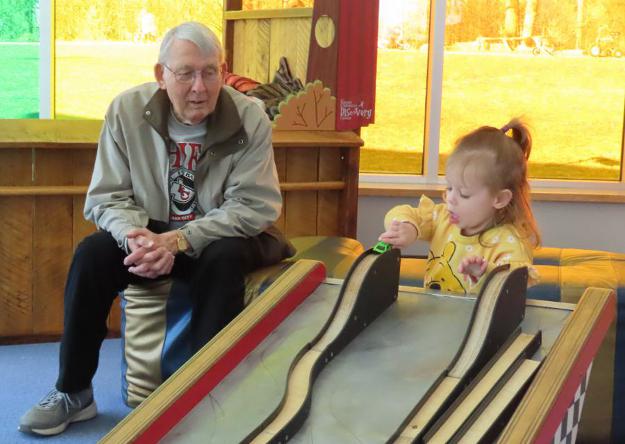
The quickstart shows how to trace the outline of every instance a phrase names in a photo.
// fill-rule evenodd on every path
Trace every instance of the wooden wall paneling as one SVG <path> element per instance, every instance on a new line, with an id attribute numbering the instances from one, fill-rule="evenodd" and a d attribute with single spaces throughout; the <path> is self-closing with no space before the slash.
<path id="1" fill-rule="evenodd" d="M 287 150 L 284 148 L 274 148 L 274 159 L 276 166 L 280 182 L 282 183 L 286 181 L 287 167 Z"/>
<path id="2" fill-rule="evenodd" d="M 279 67 L 279 61 L 282 56 L 286 57 L 293 76 L 300 79 L 305 85 L 306 81 L 306 74 L 308 62 L 309 42 L 311 23 L 311 18 L 299 18 L 295 19 L 271 19 L 270 55 L 269 60 L 270 80 L 273 79 L 275 72 Z"/>
<path id="3" fill-rule="evenodd" d="M 63 332 L 63 297 L 65 283 L 73 250 L 72 227 L 72 214 L 73 198 L 68 196 L 36 196 L 33 217 L 33 334 L 37 335 L 48 334 L 57 334 Z"/>
<path id="4" fill-rule="evenodd" d="M 292 237 L 317 234 L 317 191 L 290 191 L 286 193 L 285 232 L 288 237 Z M 287 182 L 318 182 L 318 176 L 319 148 L 300 148 L 287 150 L 287 162 L 288 166 L 286 174 Z"/>
<path id="5" fill-rule="evenodd" d="M 33 297 L 32 274 L 33 267 L 32 244 L 33 197 L 0 197 L 0 220 L 2 220 L 2 230 L 0 230 L 0 280 L 0 336 L 7 336 L 12 337 L 32 334 L 33 326 Z"/>
<path id="6" fill-rule="evenodd" d="M 86 149 L 82 150 L 73 150 L 73 160 L 72 183 L 75 185 L 89 185 L 91 178 L 97 152 L 96 149 Z"/>
<path id="7" fill-rule="evenodd" d="M 273 72 L 269 62 L 270 50 L 270 22 L 267 18 L 260 20 L 237 20 L 234 25 L 234 47 L 232 72 L 236 74 L 248 77 L 262 83 L 268 83 L 273 77 Z"/>
<path id="8" fill-rule="evenodd" d="M 340 221 L 341 191 L 332 190 L 334 191 L 320 191 L 318 194 L 318 208 L 317 227 L 318 235 L 329 236 L 341 236 Z M 342 154 L 340 149 L 336 148 L 327 148 L 319 150 L 319 181 L 338 181 L 342 180 Z"/>
<path id="9" fill-rule="evenodd" d="M 286 160 L 286 150 L 283 148 L 274 148 L 274 158 L 275 162 L 280 183 L 286 182 L 286 173 L 287 169 Z M 280 216 L 274 225 L 283 232 L 285 232 L 285 224 L 286 200 L 286 193 L 282 191 L 282 195 L 283 203 L 282 210 Z"/>
<path id="10" fill-rule="evenodd" d="M 231 21 L 225 21 L 224 26 L 224 40 L 225 58 L 227 63 L 229 67 L 233 67 L 233 59 L 234 37 L 234 27 L 235 23 Z M 224 3 L 224 11 L 241 10 L 242 6 L 242 0 L 226 0 Z"/>
<path id="11" fill-rule="evenodd" d="M 72 197 L 72 251 L 75 250 L 80 241 L 96 230 L 95 225 L 91 222 L 86 220 L 83 215 L 85 195 L 77 195 Z"/>
<path id="12" fill-rule="evenodd" d="M 0 218 L 2 225 L 0 232 L 0 287 L 0 336 L 11 336 L 28 335 L 32 333 L 32 311 L 33 307 L 32 294 L 32 226 L 33 198 L 28 196 L 12 197 L 0 197 Z M 8 186 L 31 185 L 31 169 L 32 151 L 25 149 L 1 149 L 0 154 L 0 185 Z"/>
<path id="13" fill-rule="evenodd" d="M 88 186 L 90 181 L 96 154 L 96 150 L 76 150 L 73 154 L 73 184 Z M 89 234 L 95 231 L 95 225 L 85 219 L 83 214 L 85 195 L 78 195 L 73 197 L 72 213 L 73 215 L 73 234 L 72 245 L 74 250 L 80 241 Z"/>
<path id="14" fill-rule="evenodd" d="M 31 180 L 32 176 L 32 151 L 29 149 L 0 149 L 0 185 L 5 186 L 13 186 L 22 185 L 27 186 L 32 184 Z"/>
<path id="15" fill-rule="evenodd" d="M 342 195 L 342 201 L 341 206 L 345 215 L 342 221 L 342 227 L 341 231 L 344 236 L 350 237 L 355 239 L 357 235 L 358 199 L 359 164 L 360 152 L 359 147 L 345 147 L 341 149 L 344 159 L 344 175 L 346 187 Z"/>
<path id="16" fill-rule="evenodd" d="M 72 239 L 72 255 L 78 243 L 88 235 L 94 232 L 96 228 L 92 222 L 86 220 L 83 214 L 85 195 L 73 196 L 72 213 L 73 222 Z M 92 172 L 96 154 L 96 150 L 77 150 L 73 152 L 73 185 L 88 185 L 91 179 Z M 121 330 L 121 309 L 118 297 L 112 305 L 108 321 L 109 332 L 116 336 Z"/>
<path id="17" fill-rule="evenodd" d="M 36 196 L 35 200 L 33 222 L 33 335 L 62 333 L 63 328 L 63 294 L 66 277 L 73 251 L 73 196 Z M 71 185 L 73 181 L 72 171 L 74 150 L 55 150 L 41 149 L 34 152 L 34 184 L 39 186 L 52 185 Z"/>
<path id="18" fill-rule="evenodd" d="M 33 156 L 33 184 L 39 186 L 72 185 L 74 182 L 74 174 L 71 169 L 74 165 L 74 154 L 76 150 L 72 149 L 50 149 L 43 148 L 39 149 L 35 149 Z"/>

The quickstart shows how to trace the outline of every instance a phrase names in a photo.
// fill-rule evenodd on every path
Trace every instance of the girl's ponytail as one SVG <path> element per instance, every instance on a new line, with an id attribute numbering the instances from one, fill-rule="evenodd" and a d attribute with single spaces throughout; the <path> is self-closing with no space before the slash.
<path id="1" fill-rule="evenodd" d="M 528 160 L 531 152 L 532 145 L 532 141 L 530 132 L 528 127 L 518 118 L 514 118 L 501 128 L 501 130 L 506 136 L 509 131 L 513 132 L 511 138 L 518 144 L 522 151 L 526 160 Z"/>

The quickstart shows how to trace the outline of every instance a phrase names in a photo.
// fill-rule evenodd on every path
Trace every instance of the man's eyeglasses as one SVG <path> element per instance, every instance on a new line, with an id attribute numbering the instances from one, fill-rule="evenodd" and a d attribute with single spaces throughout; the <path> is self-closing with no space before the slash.
<path id="1" fill-rule="evenodd" d="M 206 84 L 215 81 L 219 78 L 220 74 L 219 69 L 212 67 L 207 68 L 203 70 L 193 70 L 175 71 L 165 64 L 162 65 L 171 72 L 174 76 L 177 82 L 187 84 L 194 82 L 198 73 Z"/>

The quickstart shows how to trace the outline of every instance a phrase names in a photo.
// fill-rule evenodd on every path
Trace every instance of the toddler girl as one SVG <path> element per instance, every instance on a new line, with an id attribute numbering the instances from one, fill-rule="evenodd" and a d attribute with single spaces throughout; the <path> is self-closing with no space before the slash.
<path id="1" fill-rule="evenodd" d="M 424 280 L 424 287 L 451 292 L 478 293 L 487 273 L 498 265 L 509 264 L 513 267 L 528 266 L 530 271 L 530 284 L 536 283 L 538 276 L 532 265 L 532 250 L 540 245 L 540 235 L 530 206 L 529 187 L 527 179 L 527 162 L 531 149 L 531 138 L 527 127 L 516 118 L 500 129 L 484 126 L 460 138 L 447 162 L 446 171 L 447 188 L 444 197 L 445 203 L 437 204 L 423 195 L 417 208 L 406 205 L 397 206 L 389 211 L 385 218 L 385 231 L 378 239 L 401 249 L 418 239 L 429 241 L 430 245 Z"/>

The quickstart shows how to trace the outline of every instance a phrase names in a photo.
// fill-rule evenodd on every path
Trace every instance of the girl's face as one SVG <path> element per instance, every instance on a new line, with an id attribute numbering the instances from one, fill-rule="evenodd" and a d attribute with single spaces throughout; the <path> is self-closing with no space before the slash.
<path id="1" fill-rule="evenodd" d="M 493 226 L 496 210 L 505 207 L 510 200 L 512 193 L 508 190 L 504 190 L 494 193 L 488 188 L 474 171 L 459 167 L 447 172 L 446 178 L 447 184 L 445 199 L 450 215 L 450 222 L 458 225 L 462 235 L 469 236 L 477 234 Z"/>

